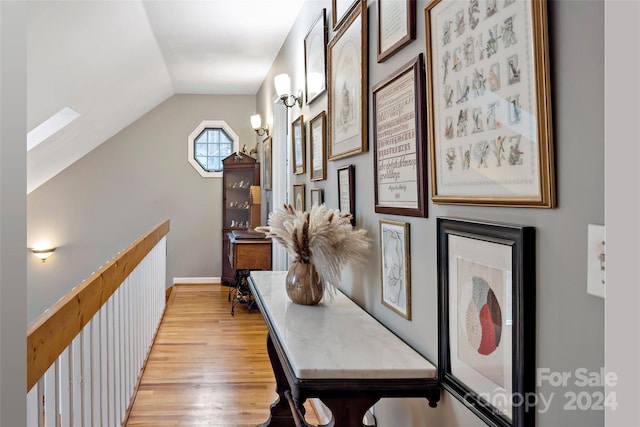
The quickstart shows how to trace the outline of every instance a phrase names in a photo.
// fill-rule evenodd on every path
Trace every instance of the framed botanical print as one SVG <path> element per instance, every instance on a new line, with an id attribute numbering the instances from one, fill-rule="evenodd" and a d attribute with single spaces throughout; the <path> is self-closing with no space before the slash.
<path id="1" fill-rule="evenodd" d="M 324 190 L 315 188 L 310 190 L 310 196 L 311 206 L 319 206 L 323 204 L 324 203 L 323 196 L 323 191 Z"/>
<path id="2" fill-rule="evenodd" d="M 271 190 L 272 184 L 272 137 L 270 136 L 263 141 L 263 157 L 262 161 L 263 167 L 263 186 L 265 190 Z"/>
<path id="3" fill-rule="evenodd" d="M 306 207 L 305 200 L 305 186 L 304 182 L 299 184 L 293 184 L 293 206 L 295 210 L 301 211 L 305 211 Z"/>
<path id="4" fill-rule="evenodd" d="M 502 427 L 531 427 L 535 425 L 535 407 L 518 403 L 516 396 L 528 396 L 535 392 L 535 327 L 535 286 L 535 229 L 531 227 L 476 222 L 438 217 L 437 223 L 438 233 L 437 238 L 439 322 L 439 378 L 446 389 L 490 425 Z"/>
<path id="5" fill-rule="evenodd" d="M 366 0 L 359 0 L 356 6 L 350 13 L 343 24 L 328 45 L 328 129 L 329 135 L 328 154 L 329 160 L 335 160 L 364 152 L 368 149 L 367 130 L 368 97 L 367 90 L 367 11 Z"/>
<path id="6" fill-rule="evenodd" d="M 429 113 L 429 134 L 432 181 L 432 200 L 436 203 L 448 203 L 552 208 L 556 206 L 551 114 L 551 106 L 546 1 L 532 0 L 479 1 L 432 0 L 425 8 L 427 96 Z"/>
<path id="7" fill-rule="evenodd" d="M 427 217 L 427 160 L 424 88 L 424 55 L 420 54 L 386 79 L 374 86 L 372 91 L 374 132 L 374 161 L 375 169 L 374 176 L 375 212 L 399 215 Z"/>
<path id="8" fill-rule="evenodd" d="M 351 213 L 352 217 L 351 224 L 355 226 L 355 165 L 346 165 L 337 169 L 338 177 L 338 199 L 339 205 L 338 207 L 341 212 Z"/>
<path id="9" fill-rule="evenodd" d="M 410 259 L 409 223 L 399 222 L 384 219 L 380 220 L 381 292 L 382 304 L 406 319 L 411 321 L 411 287 L 410 274 L 411 270 Z"/>
<path id="10" fill-rule="evenodd" d="M 415 15 L 416 4 L 415 0 L 377 0 L 378 11 L 377 60 L 379 63 L 384 61 L 397 52 L 416 38 L 416 13 Z"/>
<path id="11" fill-rule="evenodd" d="M 306 170 L 305 129 L 303 119 L 303 115 L 301 115 L 291 123 L 292 146 L 293 172 L 295 174 L 304 174 Z"/>
<path id="12" fill-rule="evenodd" d="M 310 180 L 315 181 L 326 180 L 326 114 L 324 110 L 310 121 L 309 127 L 310 141 Z"/>
<path id="13" fill-rule="evenodd" d="M 326 90 L 326 51 L 328 32 L 326 21 L 326 9 L 322 9 L 321 13 L 312 26 L 304 40 L 305 89 L 305 96 L 307 105 L 313 101 Z"/>

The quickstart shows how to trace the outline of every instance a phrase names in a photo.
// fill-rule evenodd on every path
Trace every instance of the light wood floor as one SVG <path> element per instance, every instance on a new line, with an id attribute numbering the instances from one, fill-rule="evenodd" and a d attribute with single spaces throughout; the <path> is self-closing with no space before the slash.
<path id="1" fill-rule="evenodd" d="M 249 314 L 245 305 L 237 304 L 234 317 L 230 315 L 231 304 L 227 299 L 228 288 L 220 285 L 176 285 L 172 293 L 151 352 L 126 426 L 223 426 L 228 427 L 255 426 L 267 420 L 269 413 L 269 406 L 276 398 L 274 378 L 266 349 L 267 330 L 261 315 L 257 309 Z M 312 411 L 307 407 L 308 422 L 316 422 Z"/>

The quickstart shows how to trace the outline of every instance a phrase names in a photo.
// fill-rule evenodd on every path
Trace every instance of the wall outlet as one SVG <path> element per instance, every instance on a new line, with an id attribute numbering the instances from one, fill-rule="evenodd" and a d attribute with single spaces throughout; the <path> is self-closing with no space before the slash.
<path id="1" fill-rule="evenodd" d="M 600 225 L 588 224 L 588 248 L 587 253 L 588 259 L 587 263 L 588 273 L 587 277 L 588 293 L 600 297 L 605 298 L 606 293 L 605 288 L 606 267 L 605 260 L 605 225 Z"/>

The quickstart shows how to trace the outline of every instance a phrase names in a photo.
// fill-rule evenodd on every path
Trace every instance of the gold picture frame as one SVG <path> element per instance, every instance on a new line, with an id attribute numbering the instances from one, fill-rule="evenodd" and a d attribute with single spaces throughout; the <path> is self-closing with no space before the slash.
<path id="1" fill-rule="evenodd" d="M 511 206 L 552 208 L 556 206 L 547 24 L 546 0 L 490 0 L 486 9 L 450 0 L 432 0 L 424 9 L 425 24 L 428 119 L 433 202 L 474 205 Z"/>
<path id="2" fill-rule="evenodd" d="M 368 122 L 367 47 L 367 9 L 366 0 L 360 0 L 352 10 L 344 23 L 328 45 L 328 73 L 328 157 L 331 161 L 347 157 L 367 151 L 368 147 L 367 126 Z"/>

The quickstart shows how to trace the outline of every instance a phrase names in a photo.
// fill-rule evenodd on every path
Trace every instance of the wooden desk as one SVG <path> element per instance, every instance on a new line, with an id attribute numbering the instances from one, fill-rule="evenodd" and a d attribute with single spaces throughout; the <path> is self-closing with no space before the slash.
<path id="1" fill-rule="evenodd" d="M 333 427 L 363 426 L 362 419 L 367 410 L 382 397 L 426 397 L 431 407 L 435 407 L 440 397 L 440 387 L 436 367 L 401 340 L 339 291 L 333 301 L 315 306 L 303 306 L 292 303 L 287 297 L 284 284 L 286 272 L 254 271 L 249 278 L 249 285 L 268 328 L 267 348 L 276 379 L 278 398 L 272 405 L 269 420 L 259 427 L 280 427 L 305 426 L 303 404 L 307 398 L 318 398 L 333 412 Z"/>
<path id="2" fill-rule="evenodd" d="M 249 309 L 253 308 L 254 300 L 248 286 L 247 279 L 250 271 L 255 270 L 271 270 L 272 266 L 271 251 L 271 239 L 265 237 L 264 233 L 241 231 L 235 230 L 229 234 L 229 262 L 235 272 L 234 277 L 235 287 L 229 290 L 228 300 L 232 300 L 232 290 L 234 290 L 233 301 L 231 310 L 231 314 L 234 314 L 235 305 L 239 302 L 246 303 Z"/>

